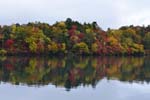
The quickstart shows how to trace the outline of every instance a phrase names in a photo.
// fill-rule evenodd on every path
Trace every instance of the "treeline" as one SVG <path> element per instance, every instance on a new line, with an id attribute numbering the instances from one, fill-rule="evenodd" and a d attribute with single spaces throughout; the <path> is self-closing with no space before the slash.
<path id="1" fill-rule="evenodd" d="M 8 26 L 1 26 L 0 29 L 0 54 L 6 55 L 9 54 L 13 55 L 14 54 L 68 54 L 73 53 L 71 54 L 93 55 L 139 55 L 144 54 L 144 50 L 146 49 L 150 49 L 150 26 L 144 27 L 136 26 L 130 26 L 122 27 L 118 29 L 109 29 L 105 31 L 100 28 L 96 22 L 90 23 L 86 23 L 82 24 L 77 21 L 73 21 L 73 20 L 69 18 L 65 21 L 57 22 L 55 24 L 51 25 L 44 23 L 37 22 L 20 25 L 21 24 L 15 24 Z"/>

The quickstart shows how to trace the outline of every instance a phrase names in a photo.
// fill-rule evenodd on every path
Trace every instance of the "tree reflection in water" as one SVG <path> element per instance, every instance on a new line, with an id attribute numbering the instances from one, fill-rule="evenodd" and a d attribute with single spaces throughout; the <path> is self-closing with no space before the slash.
<path id="1" fill-rule="evenodd" d="M 90 86 L 95 87 L 96 85 L 101 79 L 106 78 L 109 80 L 113 79 L 131 83 L 135 82 L 139 82 L 141 83 L 145 82 L 149 83 L 150 81 L 150 58 L 148 57 L 95 57 L 65 57 L 61 58 L 57 57 L 26 57 L 1 57 L 0 60 L 0 78 L 1 82 L 7 82 L 16 85 L 40 86 L 51 84 L 56 85 L 54 86 L 64 87 L 68 90 L 72 89 L 70 88 L 75 88 L 81 85 L 83 86 L 87 86 L 92 85 Z"/>

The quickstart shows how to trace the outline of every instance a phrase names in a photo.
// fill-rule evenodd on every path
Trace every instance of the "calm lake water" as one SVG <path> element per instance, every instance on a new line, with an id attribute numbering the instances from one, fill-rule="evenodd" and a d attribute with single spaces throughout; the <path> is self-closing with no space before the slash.
<path id="1" fill-rule="evenodd" d="M 58 57 L 0 57 L 0 82 L 1 80 L 0 89 L 0 98 L 3 100 L 51 100 L 92 100 L 150 100 L 150 57 L 62 57 L 64 58 Z"/>

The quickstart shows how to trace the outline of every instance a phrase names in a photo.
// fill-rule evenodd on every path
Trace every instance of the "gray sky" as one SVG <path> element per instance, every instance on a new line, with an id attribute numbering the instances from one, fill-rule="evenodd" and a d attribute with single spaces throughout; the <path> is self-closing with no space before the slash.
<path id="1" fill-rule="evenodd" d="M 73 19 L 73 20 L 77 20 L 81 22 L 88 22 L 97 21 L 100 26 L 104 29 L 107 29 L 108 27 L 113 28 L 117 28 L 124 25 L 132 25 L 130 24 L 139 25 L 145 25 L 150 24 L 150 0 L 0 0 L 0 24 L 2 25 L 7 24 L 18 23 L 16 22 L 23 24 L 21 23 L 33 22 L 37 21 L 46 22 L 52 24 L 56 21 L 59 21 L 64 20 L 69 17 Z"/>

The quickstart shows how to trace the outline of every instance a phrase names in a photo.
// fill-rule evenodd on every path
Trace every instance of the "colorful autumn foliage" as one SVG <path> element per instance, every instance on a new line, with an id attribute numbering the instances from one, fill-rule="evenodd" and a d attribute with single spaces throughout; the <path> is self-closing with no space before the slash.
<path id="1" fill-rule="evenodd" d="M 6 48 L 11 49 L 13 47 L 14 41 L 12 39 L 8 39 L 5 43 Z"/>
<path id="2" fill-rule="evenodd" d="M 144 54 L 144 49 L 150 49 L 149 46 L 149 26 L 147 27 L 138 27 L 130 26 L 122 27 L 119 29 L 109 29 L 106 31 L 102 30 L 97 24 L 96 22 L 90 23 L 86 23 L 82 24 L 69 18 L 65 21 L 57 22 L 55 24 L 51 25 L 44 23 L 37 22 L 20 25 L 21 24 L 14 24 L 9 26 L 5 26 L 1 27 L 0 32 L 0 43 L 3 45 L 0 45 L 0 50 L 4 50 L 8 53 L 15 54 L 20 53 L 24 53 L 28 54 L 31 53 L 38 54 L 45 53 L 49 54 L 58 53 L 62 53 L 66 54 L 68 52 L 72 52 L 76 54 L 85 54 L 92 55 L 90 54 L 103 55 L 131 55 Z"/>

